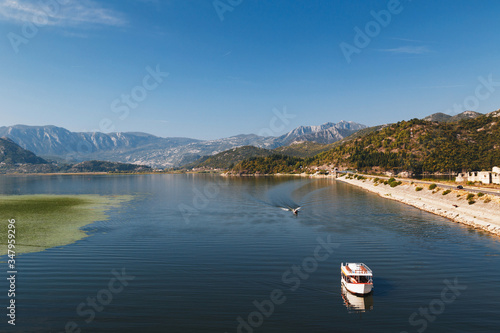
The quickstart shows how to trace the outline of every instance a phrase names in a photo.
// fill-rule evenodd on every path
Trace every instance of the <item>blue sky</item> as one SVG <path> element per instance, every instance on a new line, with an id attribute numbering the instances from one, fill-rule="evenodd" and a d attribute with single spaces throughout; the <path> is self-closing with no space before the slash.
<path id="1" fill-rule="evenodd" d="M 63 0 L 26 1 L 0 0 L 0 126 L 19 124 L 61 126 L 73 131 L 141 131 L 165 137 L 176 136 L 211 139 L 246 133 L 270 133 L 279 135 L 297 126 L 350 120 L 368 125 L 374 125 L 425 116 L 437 112 L 456 113 L 470 109 L 485 113 L 500 108 L 500 45 L 498 41 L 500 2 L 496 1 L 333 1 L 178 0 L 123 0 L 119 1 Z M 276 117 L 286 111 L 287 117 Z"/>

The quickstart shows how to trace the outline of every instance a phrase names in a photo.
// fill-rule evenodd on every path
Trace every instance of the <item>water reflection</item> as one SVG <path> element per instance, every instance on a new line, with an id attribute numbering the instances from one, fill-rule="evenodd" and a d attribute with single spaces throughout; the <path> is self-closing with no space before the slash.
<path id="1" fill-rule="evenodd" d="M 363 296 L 358 296 L 351 293 L 342 285 L 341 288 L 341 294 L 345 305 L 349 313 L 361 313 L 373 310 L 373 293 Z"/>

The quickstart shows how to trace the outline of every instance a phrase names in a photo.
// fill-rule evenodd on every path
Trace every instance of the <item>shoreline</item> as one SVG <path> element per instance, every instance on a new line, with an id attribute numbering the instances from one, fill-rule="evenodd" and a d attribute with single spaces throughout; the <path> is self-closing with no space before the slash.
<path id="1" fill-rule="evenodd" d="M 470 192 L 465 189 L 459 190 L 455 189 L 444 189 L 439 187 L 446 184 L 428 181 L 415 183 L 410 179 L 397 178 L 403 183 L 395 187 L 384 185 L 383 181 L 388 177 L 363 175 L 364 179 L 348 178 L 344 175 L 336 178 L 331 175 L 308 174 L 304 173 L 298 174 L 250 174 L 240 175 L 224 173 L 212 173 L 224 177 L 262 177 L 289 176 L 313 178 L 321 178 L 335 180 L 350 184 L 361 188 L 385 198 L 397 201 L 440 216 L 445 217 L 455 222 L 463 224 L 473 228 L 483 230 L 500 237 L 500 196 L 487 194 L 480 197 L 476 194 L 481 190 L 492 190 L 485 188 L 470 188 L 476 192 Z M 117 175 L 108 173 L 95 172 L 89 173 L 61 173 L 41 174 L 50 176 L 59 175 Z M 469 204 L 467 198 L 469 194 L 474 195 L 474 204 Z M 438 186 L 433 190 L 429 189 L 430 183 Z M 377 178 L 383 182 L 376 183 L 372 181 Z M 39 174 L 21 174 L 25 176 L 41 175 Z M 4 176 L 21 175 L 19 174 L 4 174 Z M 421 187 L 420 192 L 415 189 Z M 125 174 L 116 173 L 120 176 Z M 447 194 L 442 194 L 446 190 Z"/>
<path id="2" fill-rule="evenodd" d="M 344 176 L 332 179 L 356 186 L 385 198 L 397 201 L 440 216 L 448 218 L 452 221 L 466 225 L 475 229 L 486 231 L 500 237 L 500 198 L 487 194 L 478 198 L 477 193 L 454 189 L 447 194 L 443 196 L 443 188 L 440 188 L 440 183 L 434 183 L 438 186 L 434 190 L 430 190 L 428 185 L 412 183 L 404 180 L 401 185 L 394 187 L 381 183 L 374 183 L 373 180 L 378 177 L 362 175 L 366 178 L 361 180 L 354 178 L 349 179 Z M 474 199 L 475 203 L 469 204 L 466 198 L 469 193 L 474 194 Z M 423 188 L 417 192 L 417 187 Z"/>

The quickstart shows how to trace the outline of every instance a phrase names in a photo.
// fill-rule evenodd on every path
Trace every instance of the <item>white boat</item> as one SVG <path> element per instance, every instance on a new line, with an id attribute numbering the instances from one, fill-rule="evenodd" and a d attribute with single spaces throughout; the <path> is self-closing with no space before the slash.
<path id="1" fill-rule="evenodd" d="M 350 292 L 354 294 L 360 295 L 364 295 L 368 294 L 372 291 L 373 287 L 373 279 L 372 281 L 373 273 L 369 267 L 362 263 L 341 263 L 341 284 Z"/>

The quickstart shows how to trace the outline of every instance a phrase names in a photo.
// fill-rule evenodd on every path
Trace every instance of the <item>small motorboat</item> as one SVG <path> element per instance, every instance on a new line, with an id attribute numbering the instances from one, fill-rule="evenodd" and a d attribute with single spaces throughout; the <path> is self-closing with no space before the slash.
<path id="1" fill-rule="evenodd" d="M 350 292 L 357 295 L 364 295 L 368 294 L 372 291 L 373 287 L 373 279 L 372 281 L 373 274 L 370 268 L 363 263 L 341 263 L 341 284 Z"/>
<path id="2" fill-rule="evenodd" d="M 301 208 L 301 207 L 294 208 L 290 207 L 282 207 L 280 208 L 286 211 L 290 211 L 295 215 L 297 216 Z"/>

